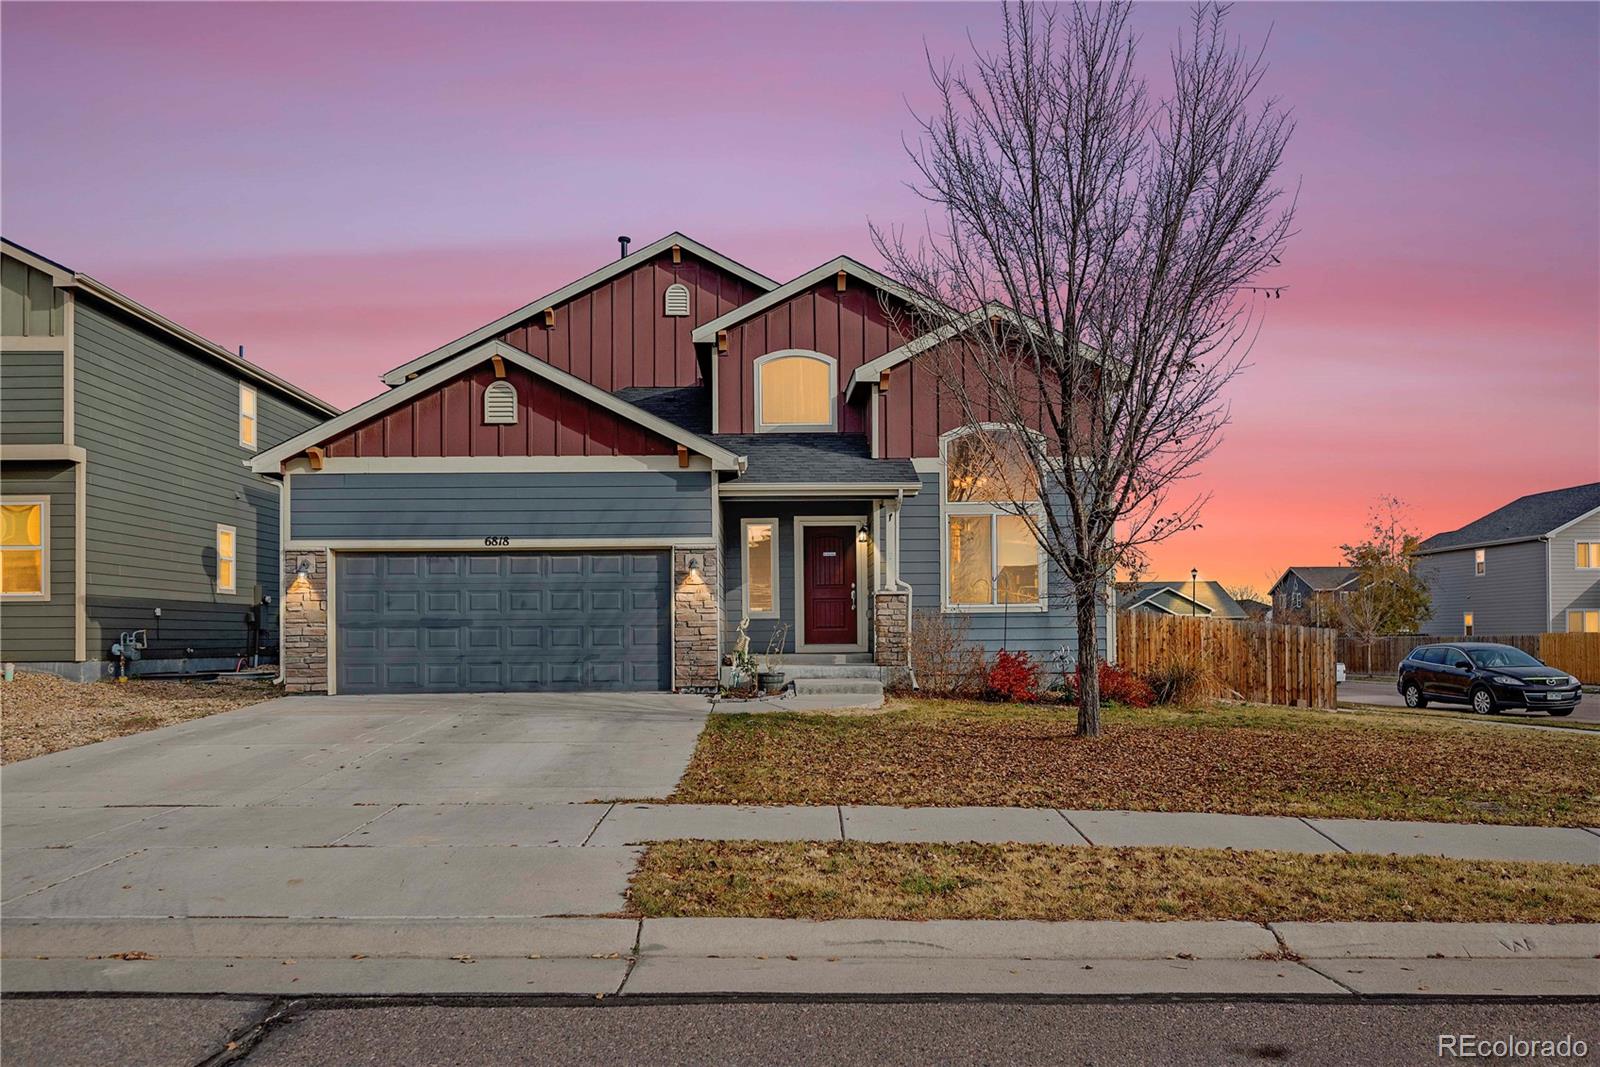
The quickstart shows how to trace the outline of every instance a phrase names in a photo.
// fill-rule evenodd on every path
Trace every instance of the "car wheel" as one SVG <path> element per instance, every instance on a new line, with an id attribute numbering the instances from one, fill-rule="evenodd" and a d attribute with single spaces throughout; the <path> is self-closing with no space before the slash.
<path id="1" fill-rule="evenodd" d="M 1403 698 L 1407 707 L 1416 708 L 1423 708 L 1427 707 L 1427 701 L 1419 686 L 1413 682 L 1406 685 L 1403 694 Z"/>
<path id="2" fill-rule="evenodd" d="M 1491 714 L 1498 710 L 1492 693 L 1485 687 L 1480 686 L 1474 689 L 1471 695 L 1471 705 L 1474 712 L 1483 715 Z"/>

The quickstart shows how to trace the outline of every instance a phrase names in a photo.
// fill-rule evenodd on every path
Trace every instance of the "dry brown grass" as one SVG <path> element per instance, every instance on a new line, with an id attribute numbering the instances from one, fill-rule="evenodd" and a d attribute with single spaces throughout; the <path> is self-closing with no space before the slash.
<path id="1" fill-rule="evenodd" d="M 880 804 L 914 806 L 988 805 L 1212 812 L 1542 825 L 1600 825 L 1600 739 L 1574 733 L 1489 728 L 1469 723 L 1378 712 L 1328 712 L 1243 705 L 1201 709 L 1108 709 L 1102 738 L 1091 742 L 1075 737 L 1073 709 L 938 701 L 899 701 L 877 715 L 754 714 L 712 716 L 671 801 L 742 804 Z"/>
<path id="2" fill-rule="evenodd" d="M 122 685 L 111 683 L 73 683 L 49 674 L 19 673 L 11 683 L 0 683 L 0 761 L 8 763 L 247 706 L 279 695 L 274 686 L 266 683 L 213 683 L 134 680 Z"/>
<path id="3" fill-rule="evenodd" d="M 643 916 L 922 919 L 1374 921 L 1591 922 L 1600 920 L 1600 866 L 1450 860 L 1438 858 L 1160 848 L 1121 848 L 1024 845 L 671 841 L 648 847 L 629 890 L 630 909 Z"/>

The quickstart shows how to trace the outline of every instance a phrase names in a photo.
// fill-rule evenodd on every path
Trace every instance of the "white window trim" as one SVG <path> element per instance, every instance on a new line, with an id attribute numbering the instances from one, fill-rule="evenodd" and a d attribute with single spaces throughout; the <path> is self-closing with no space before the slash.
<path id="1" fill-rule="evenodd" d="M 238 585 L 238 569 L 239 547 L 238 533 L 236 527 L 218 523 L 216 527 L 213 547 L 217 554 L 217 567 L 215 584 L 215 591 L 220 594 L 236 594 Z M 229 533 L 233 546 L 233 555 L 229 560 L 232 564 L 232 582 L 227 586 L 223 586 L 221 579 L 221 563 L 224 558 L 221 553 L 220 546 L 223 530 Z"/>
<path id="2" fill-rule="evenodd" d="M 821 516 L 807 515 L 793 517 L 793 541 L 795 594 L 794 599 L 796 620 L 795 641 L 795 653 L 843 653 L 867 651 L 867 627 L 866 604 L 868 599 L 864 568 L 867 545 L 858 538 L 854 541 L 856 549 L 856 590 L 857 642 L 847 645 L 824 645 L 805 642 L 805 588 L 804 529 L 809 526 L 848 526 L 858 529 L 867 521 L 867 516 Z"/>
<path id="3" fill-rule="evenodd" d="M 40 509 L 40 544 L 38 549 L 41 556 L 40 590 L 36 592 L 8 592 L 0 595 L 0 601 L 43 603 L 51 600 L 50 501 L 49 496 L 2 496 L 0 500 L 0 505 L 38 505 Z"/>
<path id="4" fill-rule="evenodd" d="M 261 437 L 260 424 L 260 398 L 257 390 L 253 387 L 241 382 L 239 388 L 238 431 L 239 445 L 254 452 L 258 451 Z M 247 417 L 250 421 L 255 441 L 246 441 L 244 428 Z M 247 395 L 251 398 L 253 413 L 247 416 L 245 412 L 244 401 Z"/>
<path id="5" fill-rule="evenodd" d="M 775 619 L 781 616 L 780 568 L 779 561 L 780 524 L 776 518 L 743 518 L 740 526 L 741 548 L 741 599 L 742 617 L 752 619 Z M 771 543 L 772 593 L 772 609 L 765 611 L 754 611 L 750 605 L 750 558 L 748 532 L 749 525 L 770 524 L 772 531 Z"/>
<path id="6" fill-rule="evenodd" d="M 1043 515 L 1042 503 L 1007 505 L 995 502 L 951 502 L 948 498 L 948 475 L 947 453 L 950 442 L 966 433 L 993 430 L 1015 431 L 1014 427 L 1001 424 L 983 424 L 977 427 L 964 427 L 941 434 L 938 478 L 940 487 L 940 515 L 939 520 L 941 611 L 948 613 L 979 614 L 1048 612 L 1048 556 L 1042 546 L 1038 546 L 1038 602 L 1034 604 L 958 604 L 951 601 L 949 584 L 949 517 L 953 515 L 1018 515 L 1021 509 L 1039 518 Z M 991 596 L 995 591 L 998 542 L 991 519 Z"/>
<path id="7" fill-rule="evenodd" d="M 1484 577 L 1486 574 L 1486 549 L 1479 548 L 1474 551 L 1474 572 L 1476 577 Z"/>
<path id="8" fill-rule="evenodd" d="M 754 400 L 753 423 L 757 433 L 794 432 L 835 432 L 838 424 L 839 393 L 838 384 L 838 364 L 834 358 L 813 350 L 784 349 L 765 354 L 755 360 L 752 366 L 754 381 Z M 823 362 L 828 370 L 829 422 L 825 424 L 766 424 L 762 419 L 762 368 L 767 362 L 794 357 L 814 359 Z"/>
<path id="9" fill-rule="evenodd" d="M 1576 570 L 1600 570 L 1600 542 L 1574 541 L 1574 565 Z M 1577 560 L 1579 547 L 1588 545 L 1588 557 L 1590 562 L 1586 565 L 1578 565 Z"/>

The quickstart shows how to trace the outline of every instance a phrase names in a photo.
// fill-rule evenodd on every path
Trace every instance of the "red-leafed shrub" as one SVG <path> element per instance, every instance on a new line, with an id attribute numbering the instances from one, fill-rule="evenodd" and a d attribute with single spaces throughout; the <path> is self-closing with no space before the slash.
<path id="1" fill-rule="evenodd" d="M 1138 708 L 1148 708 L 1155 703 L 1156 694 L 1149 683 L 1137 675 L 1111 664 L 1101 662 L 1098 675 L 1101 700 L 1111 701 Z"/>
<path id="2" fill-rule="evenodd" d="M 1036 702 L 1040 697 L 1041 667 L 1033 662 L 1027 651 L 1015 652 L 1001 650 L 989 668 L 985 680 L 986 693 L 993 699 L 1017 702 Z"/>

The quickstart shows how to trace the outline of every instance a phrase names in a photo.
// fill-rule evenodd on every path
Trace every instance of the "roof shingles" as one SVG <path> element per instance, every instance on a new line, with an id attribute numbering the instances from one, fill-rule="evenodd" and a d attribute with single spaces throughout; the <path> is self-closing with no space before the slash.
<path id="1" fill-rule="evenodd" d="M 1539 538 L 1600 507 L 1600 482 L 1526 495 L 1456 530 L 1437 534 L 1421 543 L 1420 552 L 1427 553 L 1499 542 L 1527 540 Z"/>

